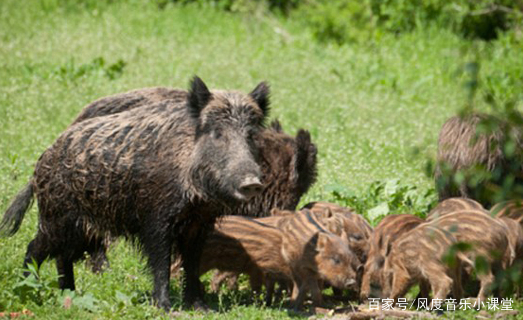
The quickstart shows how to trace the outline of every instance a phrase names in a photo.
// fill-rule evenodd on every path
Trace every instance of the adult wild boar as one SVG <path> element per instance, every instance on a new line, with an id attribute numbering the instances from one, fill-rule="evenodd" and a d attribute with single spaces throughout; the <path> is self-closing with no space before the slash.
<path id="1" fill-rule="evenodd" d="M 442 127 L 439 135 L 437 161 L 435 173 L 436 188 L 438 192 L 440 201 L 453 197 L 461 197 L 474 199 L 481 203 L 487 209 L 500 199 L 493 199 L 494 192 L 500 186 L 513 180 L 515 185 L 521 185 L 523 178 L 523 172 L 521 164 L 521 133 L 519 128 L 510 127 L 507 123 L 489 115 L 472 113 L 464 116 L 456 116 L 447 120 Z M 495 122 L 497 128 L 489 132 L 478 132 L 478 129 L 483 122 Z M 491 177 L 477 181 L 478 175 L 473 180 L 472 176 L 478 168 L 484 171 L 479 174 L 490 173 Z M 465 177 L 458 185 L 454 177 L 459 172 Z M 515 148 L 513 154 L 506 153 L 506 144 Z M 511 189 L 517 194 L 520 190 L 516 188 Z M 506 195 L 505 197 L 510 199 L 515 195 Z"/>
<path id="2" fill-rule="evenodd" d="M 294 210 L 302 196 L 316 180 L 316 159 L 317 151 L 316 147 L 311 141 L 309 131 L 299 129 L 295 138 L 284 132 L 279 122 L 276 120 L 271 123 L 270 127 L 262 131 L 254 140 L 255 147 L 258 152 L 263 181 L 268 182 L 263 191 L 248 202 L 244 202 L 228 209 L 226 214 L 257 217 L 269 215 L 271 209 Z M 97 100 L 84 107 L 73 123 L 75 124 L 91 118 L 105 116 L 127 111 L 167 100 L 182 102 L 187 99 L 187 92 L 182 90 L 160 87 L 154 87 L 135 90 L 106 97 Z M 93 271 L 98 272 L 107 261 L 104 250 L 100 249 L 96 256 L 91 256 L 90 260 Z M 181 259 L 176 259 L 172 266 L 171 276 L 178 275 L 181 265 Z"/>
<path id="3" fill-rule="evenodd" d="M 232 91 L 210 91 L 201 79 L 194 77 L 185 99 L 169 99 L 126 111 L 84 120 L 70 126 L 38 160 L 33 178 L 17 196 L 5 214 L 0 230 L 13 235 L 17 230 L 35 194 L 38 201 L 40 215 L 37 235 L 28 246 L 24 265 L 34 260 L 40 265 L 47 257 L 56 258 L 60 288 L 74 290 L 73 263 L 83 257 L 85 252 L 96 254 L 105 238 L 121 236 L 138 239 L 154 277 L 153 299 L 160 308 L 169 309 L 169 269 L 173 247 L 181 254 L 186 275 L 185 302 L 195 303 L 201 294 L 198 273 L 199 259 L 204 235 L 212 228 L 217 217 L 225 213 L 227 209 L 258 195 L 263 189 L 258 153 L 254 141 L 261 131 L 268 111 L 268 86 L 262 82 L 248 95 Z"/>

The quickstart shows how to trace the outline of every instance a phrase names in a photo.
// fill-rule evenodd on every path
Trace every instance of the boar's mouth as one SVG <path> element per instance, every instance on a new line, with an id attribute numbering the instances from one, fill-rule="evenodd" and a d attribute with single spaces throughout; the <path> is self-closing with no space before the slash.
<path id="1" fill-rule="evenodd" d="M 236 199 L 242 201 L 247 201 L 260 194 L 263 190 L 263 186 L 258 177 L 253 176 L 249 176 L 244 179 L 243 180 L 233 194 Z"/>

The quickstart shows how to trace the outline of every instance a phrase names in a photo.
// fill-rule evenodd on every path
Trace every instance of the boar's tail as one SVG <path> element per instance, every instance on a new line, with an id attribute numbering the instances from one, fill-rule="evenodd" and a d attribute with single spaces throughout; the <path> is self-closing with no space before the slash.
<path id="1" fill-rule="evenodd" d="M 19 229 L 26 212 L 32 204 L 33 200 L 33 184 L 31 180 L 18 194 L 7 210 L 0 224 L 0 235 L 7 236 L 11 236 L 15 234 Z"/>

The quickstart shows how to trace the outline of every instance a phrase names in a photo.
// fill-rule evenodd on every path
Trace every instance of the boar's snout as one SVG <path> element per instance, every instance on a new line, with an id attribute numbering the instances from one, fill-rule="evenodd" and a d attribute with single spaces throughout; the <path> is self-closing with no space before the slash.
<path id="1" fill-rule="evenodd" d="M 263 185 L 258 177 L 250 175 L 244 178 L 240 184 L 235 194 L 238 199 L 241 200 L 247 201 L 261 193 L 263 189 Z"/>

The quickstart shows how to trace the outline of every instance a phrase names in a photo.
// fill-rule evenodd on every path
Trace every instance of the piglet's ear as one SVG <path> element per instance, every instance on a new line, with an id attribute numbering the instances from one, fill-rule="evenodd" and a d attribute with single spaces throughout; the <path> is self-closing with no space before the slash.
<path id="1" fill-rule="evenodd" d="M 364 270 L 364 266 L 365 265 L 361 264 L 357 267 L 356 271 L 357 273 L 357 282 L 360 283 L 361 283 L 361 279 L 363 278 Z"/>
<path id="2" fill-rule="evenodd" d="M 199 118 L 201 112 L 205 106 L 206 106 L 210 99 L 212 94 L 211 93 L 205 84 L 198 76 L 194 76 L 190 83 L 189 96 L 188 101 L 188 105 L 191 116 L 196 119 Z"/>
<path id="3" fill-rule="evenodd" d="M 256 87 L 250 94 L 250 95 L 256 102 L 261 109 L 265 117 L 266 116 L 267 116 L 269 112 L 269 106 L 270 102 L 269 100 L 270 90 L 269 85 L 265 82 L 260 82 Z"/>
<path id="4" fill-rule="evenodd" d="M 345 243 L 349 243 L 349 238 L 346 232 L 344 231 L 342 231 L 341 234 L 341 238 Z"/>
<path id="5" fill-rule="evenodd" d="M 326 208 L 325 211 L 325 216 L 326 218 L 330 218 L 333 217 L 333 214 L 330 208 Z"/>
<path id="6" fill-rule="evenodd" d="M 327 234 L 323 232 L 318 232 L 317 235 L 317 243 L 316 247 L 317 251 L 321 251 L 325 248 L 326 248 L 328 244 L 329 238 Z"/>

